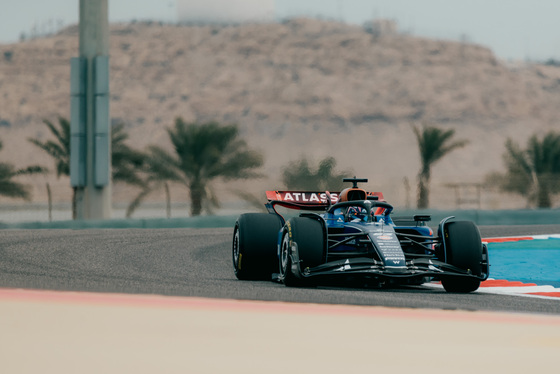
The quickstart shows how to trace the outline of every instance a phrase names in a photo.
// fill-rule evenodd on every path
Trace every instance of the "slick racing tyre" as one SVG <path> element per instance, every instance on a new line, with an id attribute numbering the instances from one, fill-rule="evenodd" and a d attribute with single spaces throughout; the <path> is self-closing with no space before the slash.
<path id="1" fill-rule="evenodd" d="M 278 267 L 277 244 L 278 234 L 282 227 L 282 222 L 280 217 L 275 214 L 261 213 L 249 213 L 240 215 L 235 225 L 233 237 L 232 250 L 232 256 L 234 271 L 237 278 L 241 280 L 271 280 L 272 273 L 277 271 Z"/>
<path id="2" fill-rule="evenodd" d="M 282 238 L 279 265 L 280 277 L 285 285 L 291 287 L 296 287 L 309 285 L 309 282 L 295 275 L 292 270 L 292 252 L 293 242 L 297 247 L 297 252 L 299 260 L 299 265 L 300 272 L 304 272 L 306 268 L 311 268 L 319 265 L 325 262 L 326 250 L 326 234 L 322 223 L 316 219 L 304 217 L 293 217 L 284 226 Z"/>
<path id="3" fill-rule="evenodd" d="M 464 270 L 468 271 L 473 275 L 480 276 L 482 271 L 482 246 L 481 237 L 478 229 L 474 223 L 470 221 L 453 221 L 446 224 L 444 230 L 445 250 L 445 261 L 449 264 Z M 475 291 L 479 288 L 481 281 L 475 278 L 456 276 L 458 277 L 448 277 L 442 278 L 442 284 L 447 292 L 466 293 Z"/>

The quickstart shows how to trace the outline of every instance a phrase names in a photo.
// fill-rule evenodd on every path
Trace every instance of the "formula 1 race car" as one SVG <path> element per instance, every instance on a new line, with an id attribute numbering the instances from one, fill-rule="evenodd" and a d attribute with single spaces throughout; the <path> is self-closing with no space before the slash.
<path id="1" fill-rule="evenodd" d="M 319 192 L 267 191 L 267 213 L 243 213 L 236 221 L 233 237 L 232 254 L 235 276 L 242 280 L 275 280 L 291 287 L 316 285 L 325 282 L 359 281 L 380 286 L 403 285 L 417 285 L 436 280 L 441 282 L 446 291 L 462 293 L 473 292 L 479 288 L 480 282 L 488 278 L 489 272 L 488 249 L 482 241 L 477 225 L 470 221 L 458 221 L 451 217 L 445 218 L 439 223 L 436 236 L 426 222 L 430 220 L 429 215 L 418 215 L 408 218 L 391 217 L 393 206 L 385 201 L 381 192 L 368 192 L 358 187 L 358 183 L 364 183 L 368 180 L 353 177 L 342 180 L 354 184 L 339 193 Z M 287 219 L 277 212 L 277 206 L 302 211 L 298 216 Z"/>

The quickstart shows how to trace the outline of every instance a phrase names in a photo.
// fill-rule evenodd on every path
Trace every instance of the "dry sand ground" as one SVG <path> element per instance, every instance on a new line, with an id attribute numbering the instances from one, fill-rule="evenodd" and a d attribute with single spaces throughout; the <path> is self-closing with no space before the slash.
<path id="1" fill-rule="evenodd" d="M 482 372 L 525 373 L 537 370 L 543 373 L 555 373 L 560 342 L 560 319 L 556 316 L 479 312 L 399 309 L 372 307 L 222 300 L 152 296 L 112 295 L 13 290 L 3 290 L 0 299 L 0 323 L 3 332 L 0 341 L 0 355 L 3 371 L 9 373 L 155 373 L 253 373 L 316 372 L 326 373 L 388 371 L 395 373 L 463 373 Z"/>

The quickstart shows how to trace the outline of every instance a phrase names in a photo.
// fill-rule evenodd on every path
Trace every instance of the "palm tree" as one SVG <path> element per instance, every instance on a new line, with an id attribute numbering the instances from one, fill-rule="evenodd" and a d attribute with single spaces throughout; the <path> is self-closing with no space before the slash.
<path id="1" fill-rule="evenodd" d="M 190 190 L 191 210 L 191 216 L 199 216 L 203 210 L 211 213 L 213 207 L 219 207 L 219 201 L 211 187 L 211 182 L 217 179 L 227 180 L 244 179 L 259 177 L 253 170 L 263 165 L 263 158 L 261 154 L 249 149 L 245 141 L 239 138 L 239 133 L 237 125 L 231 125 L 221 126 L 216 122 L 202 123 L 186 123 L 180 117 L 175 120 L 175 127 L 167 130 L 174 151 L 170 153 L 157 146 L 150 147 L 150 155 L 147 160 L 149 173 L 152 181 L 163 180 L 178 182 L 186 186 Z"/>
<path id="2" fill-rule="evenodd" d="M 112 180 L 116 183 L 120 182 L 138 186 L 144 186 L 144 182 L 137 174 L 138 170 L 143 163 L 146 155 L 129 147 L 125 142 L 128 138 L 128 134 L 124 130 L 124 124 L 120 123 L 113 126 L 111 132 L 111 144 Z M 48 140 L 43 142 L 37 139 L 29 138 L 28 140 L 49 154 L 54 159 L 57 173 L 57 177 L 70 175 L 70 141 L 71 137 L 70 128 L 70 121 L 60 116 L 58 122 L 58 127 L 48 120 L 43 121 L 55 138 L 55 140 Z M 73 220 L 76 218 L 76 192 L 77 188 L 73 186 L 72 203 Z"/>
<path id="3" fill-rule="evenodd" d="M 55 159 L 56 172 L 58 178 L 62 175 L 69 175 L 70 143 L 70 125 L 69 121 L 59 116 L 59 129 L 51 122 L 47 120 L 43 120 L 44 123 L 49 129 L 56 139 L 55 141 L 51 140 L 44 142 L 42 142 L 37 139 L 29 138 L 28 140 L 45 151 Z"/>
<path id="4" fill-rule="evenodd" d="M 131 202 L 127 208 L 126 213 L 126 217 L 130 218 L 134 212 L 141 204 L 144 199 L 151 193 L 159 188 L 163 187 L 165 192 L 166 208 L 166 212 L 167 218 L 171 218 L 171 208 L 170 193 L 169 184 L 166 180 L 162 180 L 158 175 L 150 171 L 149 167 L 147 168 L 145 181 L 144 179 L 142 188 L 140 192 Z"/>
<path id="5" fill-rule="evenodd" d="M 69 121 L 59 116 L 59 126 L 58 128 L 51 122 L 45 119 L 43 122 L 49 129 L 54 136 L 56 140 L 50 140 L 43 142 L 39 141 L 38 139 L 30 138 L 28 140 L 49 154 L 55 161 L 55 166 L 57 178 L 63 175 L 68 177 L 70 174 L 70 125 Z M 72 216 L 74 220 L 76 217 L 76 187 L 73 187 L 72 200 Z M 47 183 L 48 190 L 51 187 Z M 49 206 L 51 204 L 49 200 Z"/>
<path id="6" fill-rule="evenodd" d="M 464 146 L 469 142 L 465 140 L 450 142 L 455 133 L 454 129 L 444 130 L 434 127 L 422 125 L 421 128 L 414 126 L 413 128 L 418 144 L 420 156 L 421 166 L 418 176 L 418 184 L 417 207 L 420 209 L 429 208 L 429 186 L 432 166 L 439 160 L 453 150 Z"/>
<path id="7" fill-rule="evenodd" d="M 315 191 L 340 191 L 343 187 L 342 179 L 353 173 L 350 171 L 335 172 L 336 160 L 332 157 L 325 157 L 319 164 L 318 168 L 310 168 L 308 160 L 304 158 L 290 163 L 283 170 L 283 181 L 288 189 L 297 189 Z"/>
<path id="8" fill-rule="evenodd" d="M 0 163 L 0 195 L 15 198 L 21 198 L 25 200 L 30 200 L 31 194 L 28 186 L 12 180 L 15 177 L 21 175 L 27 175 L 40 173 L 44 173 L 48 170 L 41 166 L 32 166 L 22 169 L 15 169 L 13 165 L 5 163 Z M 0 140 L 0 151 L 3 146 Z"/>
<path id="9" fill-rule="evenodd" d="M 128 133 L 124 129 L 124 123 L 120 123 L 113 126 L 111 130 L 111 149 L 112 153 L 111 157 L 112 167 L 112 179 L 114 183 L 123 183 L 140 187 L 144 187 L 145 181 L 140 177 L 138 172 L 145 162 L 146 155 L 143 153 L 128 146 L 125 142 L 129 137 Z"/>
<path id="10" fill-rule="evenodd" d="M 508 138 L 505 144 L 506 151 L 503 156 L 507 172 L 503 174 L 494 174 L 494 180 L 503 191 L 516 193 L 526 197 L 529 204 L 534 204 L 540 208 L 550 208 L 552 204 L 551 196 L 560 192 L 560 134 L 552 131 L 544 135 L 541 141 L 535 134 L 528 140 L 526 149 L 521 149 L 521 147 Z"/>

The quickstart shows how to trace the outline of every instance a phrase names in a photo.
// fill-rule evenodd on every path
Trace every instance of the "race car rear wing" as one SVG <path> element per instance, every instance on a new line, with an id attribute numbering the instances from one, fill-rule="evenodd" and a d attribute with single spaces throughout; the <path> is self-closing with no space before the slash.
<path id="1" fill-rule="evenodd" d="M 277 205 L 290 209 L 305 210 L 325 210 L 338 201 L 339 193 L 335 192 L 331 193 L 327 191 L 322 192 L 306 191 L 266 191 L 267 200 L 272 206 Z"/>
<path id="2" fill-rule="evenodd" d="M 325 191 L 321 192 L 311 191 L 266 191 L 266 194 L 268 202 L 273 208 L 275 204 L 286 208 L 300 210 L 327 210 L 332 205 L 339 201 L 340 192 L 331 192 Z M 383 194 L 380 192 L 367 192 L 367 197 L 376 200 L 383 200 Z"/>

